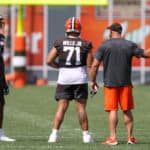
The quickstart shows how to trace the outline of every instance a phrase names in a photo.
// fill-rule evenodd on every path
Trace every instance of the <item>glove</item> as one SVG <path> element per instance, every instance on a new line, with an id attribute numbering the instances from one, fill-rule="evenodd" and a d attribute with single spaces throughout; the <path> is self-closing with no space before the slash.
<path id="1" fill-rule="evenodd" d="M 91 97 L 92 97 L 97 94 L 97 90 L 91 90 L 90 93 Z"/>
<path id="2" fill-rule="evenodd" d="M 96 95 L 98 90 L 98 86 L 96 82 L 92 82 L 94 83 L 91 83 L 91 89 L 90 93 L 91 97 L 95 96 Z"/>
<path id="3" fill-rule="evenodd" d="M 4 95 L 8 95 L 9 93 L 9 89 L 7 85 L 7 83 L 3 88 L 3 93 Z"/>

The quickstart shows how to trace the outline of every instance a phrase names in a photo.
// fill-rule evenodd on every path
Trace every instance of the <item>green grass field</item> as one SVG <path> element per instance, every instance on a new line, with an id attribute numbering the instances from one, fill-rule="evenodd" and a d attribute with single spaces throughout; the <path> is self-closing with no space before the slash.
<path id="1" fill-rule="evenodd" d="M 134 93 L 136 109 L 133 111 L 135 119 L 135 126 L 134 130 L 136 136 L 140 142 L 140 144 L 134 145 L 127 145 L 126 140 L 127 136 L 125 128 L 122 121 L 122 115 L 120 110 L 119 113 L 119 118 L 118 133 L 119 145 L 115 146 L 107 146 L 99 144 L 108 136 L 107 113 L 103 109 L 103 99 L 102 88 L 100 88 L 98 94 L 92 99 L 89 97 L 87 109 L 89 120 L 90 131 L 92 132 L 94 139 L 94 143 L 90 144 L 83 144 L 82 141 L 81 130 L 78 123 L 77 117 L 74 106 L 74 102 L 71 102 L 70 106 L 66 114 L 65 119 L 60 131 L 60 142 L 55 144 L 50 144 L 47 142 L 49 134 L 51 130 L 53 117 L 55 112 L 56 107 L 56 103 L 53 98 L 55 87 L 48 86 L 42 87 L 28 86 L 22 89 L 10 89 L 10 94 L 6 98 L 5 116 L 4 123 L 4 127 L 6 134 L 13 138 L 16 138 L 17 141 L 13 143 L 8 143 L 0 142 L 0 150 L 64 150 L 109 150 L 113 149 L 118 150 L 150 150 L 150 86 L 140 86 L 134 87 Z"/>

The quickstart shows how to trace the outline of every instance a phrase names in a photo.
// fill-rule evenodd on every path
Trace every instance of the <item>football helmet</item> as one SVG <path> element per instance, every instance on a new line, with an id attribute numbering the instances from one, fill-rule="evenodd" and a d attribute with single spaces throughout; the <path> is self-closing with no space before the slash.
<path id="1" fill-rule="evenodd" d="M 4 23 L 4 19 L 0 14 L 0 23 Z"/>
<path id="2" fill-rule="evenodd" d="M 81 31 L 81 24 L 79 19 L 75 17 L 72 17 L 68 19 L 67 20 L 65 24 L 65 27 L 66 33 L 74 32 L 75 33 L 80 33 Z"/>
<path id="3" fill-rule="evenodd" d="M 0 29 L 3 28 L 5 23 L 4 24 L 4 19 L 0 14 Z"/>

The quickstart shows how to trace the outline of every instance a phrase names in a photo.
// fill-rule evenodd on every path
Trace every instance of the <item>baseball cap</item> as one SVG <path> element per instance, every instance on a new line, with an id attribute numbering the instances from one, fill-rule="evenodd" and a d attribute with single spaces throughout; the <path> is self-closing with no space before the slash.
<path id="1" fill-rule="evenodd" d="M 107 29 L 109 29 L 116 32 L 121 33 L 122 31 L 122 27 L 120 23 L 113 23 L 113 24 L 107 27 Z"/>

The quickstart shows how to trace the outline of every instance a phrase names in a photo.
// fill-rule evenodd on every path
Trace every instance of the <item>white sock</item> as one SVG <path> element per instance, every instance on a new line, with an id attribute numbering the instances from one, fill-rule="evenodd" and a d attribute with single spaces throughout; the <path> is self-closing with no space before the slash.
<path id="1" fill-rule="evenodd" d="M 58 133 L 58 129 L 52 129 L 52 134 L 57 134 Z"/>
<path id="2" fill-rule="evenodd" d="M 0 130 L 0 136 L 4 135 L 4 131 L 1 127 Z"/>
<path id="3" fill-rule="evenodd" d="M 85 131 L 82 131 L 83 136 L 89 134 L 89 131 L 87 130 L 83 130 Z"/>

